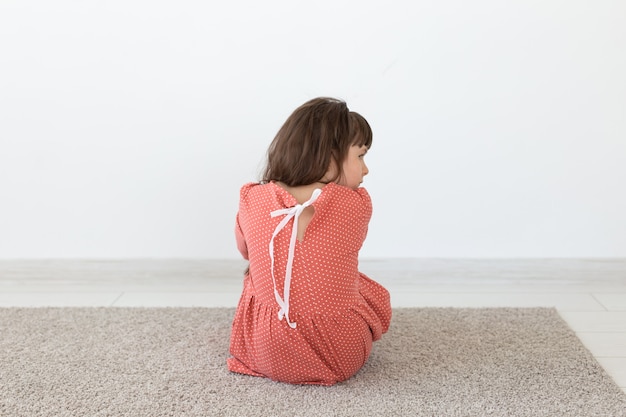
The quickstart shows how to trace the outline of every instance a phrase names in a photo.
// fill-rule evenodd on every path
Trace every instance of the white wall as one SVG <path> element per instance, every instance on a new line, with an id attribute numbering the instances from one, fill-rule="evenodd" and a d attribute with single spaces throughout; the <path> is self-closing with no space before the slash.
<path id="1" fill-rule="evenodd" d="M 626 1 L 495 0 L 381 1 L 156 1 L 139 0 L 83 1 L 4 0 L 0 4 L 0 258 L 81 257 L 238 257 L 232 232 L 240 185 L 257 177 L 267 145 L 290 112 L 301 103 L 320 94 L 340 97 L 369 120 L 376 136 L 368 160 L 371 172 L 365 183 L 374 199 L 375 211 L 363 257 L 624 257 L 626 248 Z"/>

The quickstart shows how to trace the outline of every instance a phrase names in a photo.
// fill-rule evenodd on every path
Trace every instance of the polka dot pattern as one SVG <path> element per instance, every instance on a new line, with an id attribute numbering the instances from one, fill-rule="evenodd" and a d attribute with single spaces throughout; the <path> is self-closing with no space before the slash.
<path id="1" fill-rule="evenodd" d="M 268 246 L 272 235 L 282 217 L 271 218 L 269 212 L 295 206 L 297 202 L 292 195 L 272 181 L 266 184 L 250 183 L 242 187 L 235 231 L 238 249 L 250 263 L 250 268 L 244 279 L 244 286 L 232 326 L 228 367 L 233 372 L 270 378 L 274 380 L 298 384 L 331 385 L 349 378 L 363 366 L 370 353 L 373 341 L 378 340 L 388 329 L 392 315 L 388 290 L 358 271 L 358 253 L 365 239 L 372 210 L 369 194 L 362 188 L 355 190 L 332 183 L 327 184 L 313 206 L 315 211 L 301 241 L 296 242 L 290 291 L 290 318 L 298 324 L 296 329 L 290 328 L 285 320 L 279 320 L 278 315 L 280 308 L 275 300 Z M 289 243 L 293 220 L 274 239 L 276 285 L 282 298 Z"/>

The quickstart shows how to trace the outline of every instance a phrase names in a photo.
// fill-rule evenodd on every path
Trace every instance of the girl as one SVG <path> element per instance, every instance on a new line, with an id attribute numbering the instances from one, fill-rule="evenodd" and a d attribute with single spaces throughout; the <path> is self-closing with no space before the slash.
<path id="1" fill-rule="evenodd" d="M 288 383 L 330 385 L 350 378 L 365 364 L 373 344 L 389 327 L 391 310 L 388 290 L 358 271 L 358 253 L 365 239 L 372 210 L 370 196 L 360 185 L 368 170 L 363 159 L 372 144 L 372 132 L 366 120 L 357 113 L 349 111 L 344 102 L 329 98 L 315 98 L 298 107 L 284 124 L 269 147 L 266 168 L 261 182 L 242 186 L 235 230 L 238 249 L 249 264 L 244 280 L 244 288 L 233 320 L 228 367 L 232 372 L 265 377 Z"/>

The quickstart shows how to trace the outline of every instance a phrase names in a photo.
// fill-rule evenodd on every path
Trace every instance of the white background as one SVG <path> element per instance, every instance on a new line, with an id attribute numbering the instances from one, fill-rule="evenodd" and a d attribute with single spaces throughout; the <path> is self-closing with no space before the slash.
<path id="1" fill-rule="evenodd" d="M 374 130 L 374 144 L 367 158 L 371 174 L 364 181 L 374 200 L 374 214 L 362 257 L 626 257 L 626 3 L 622 1 L 497 0 L 383 1 L 153 1 L 141 0 L 79 1 L 1 1 L 0 6 L 0 258 L 91 258 L 172 257 L 237 258 L 232 228 L 241 184 L 258 178 L 266 148 L 287 116 L 302 102 L 320 95 L 339 97 L 368 119 Z"/>

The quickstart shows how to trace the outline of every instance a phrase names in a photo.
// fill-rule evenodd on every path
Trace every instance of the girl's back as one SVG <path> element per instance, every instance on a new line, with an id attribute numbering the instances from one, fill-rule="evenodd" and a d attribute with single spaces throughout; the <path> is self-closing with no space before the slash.
<path id="1" fill-rule="evenodd" d="M 301 229 L 301 239 L 296 239 L 293 260 L 292 278 L 290 288 L 290 306 L 291 318 L 297 322 L 296 316 L 308 316 L 312 314 L 328 314 L 349 308 L 359 302 L 358 283 L 358 252 L 366 236 L 368 222 L 371 215 L 371 201 L 365 189 L 361 188 L 356 191 L 331 183 L 322 188 L 321 196 L 309 207 L 313 211 L 307 227 Z M 250 278 L 260 300 L 270 304 L 278 311 L 278 306 L 275 301 L 271 259 L 268 255 L 271 237 L 284 216 L 270 217 L 272 211 L 292 207 L 299 203 L 289 192 L 275 183 L 261 185 L 250 184 L 242 187 L 241 208 L 238 214 L 238 221 L 240 229 L 239 240 L 245 235 L 250 266 Z M 274 251 L 274 274 L 276 285 L 282 297 L 293 224 L 293 220 L 276 236 L 273 243 Z"/>

